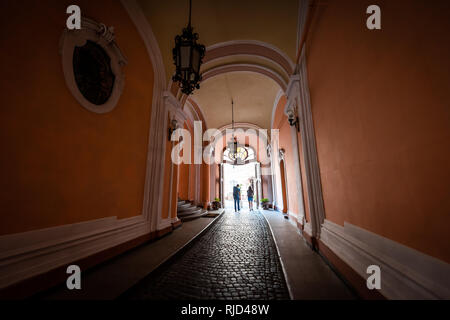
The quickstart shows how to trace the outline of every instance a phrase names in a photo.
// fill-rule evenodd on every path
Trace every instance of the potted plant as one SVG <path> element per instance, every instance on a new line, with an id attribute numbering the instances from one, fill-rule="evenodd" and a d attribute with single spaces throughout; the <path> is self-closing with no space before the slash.
<path id="1" fill-rule="evenodd" d="M 212 203 L 212 209 L 215 210 L 215 211 L 220 209 L 221 207 L 221 202 L 219 198 L 215 198 L 215 199 Z"/>
<path id="2" fill-rule="evenodd" d="M 263 198 L 262 200 L 261 198 L 261 203 L 263 207 L 264 210 L 268 210 L 269 208 L 269 199 L 265 198 Z"/>

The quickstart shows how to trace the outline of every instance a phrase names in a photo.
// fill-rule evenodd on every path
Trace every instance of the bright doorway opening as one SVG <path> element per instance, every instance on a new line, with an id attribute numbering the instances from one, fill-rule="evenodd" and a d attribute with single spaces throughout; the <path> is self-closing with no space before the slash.
<path id="1" fill-rule="evenodd" d="M 233 187 L 239 184 L 241 189 L 241 209 L 248 210 L 249 206 L 247 196 L 247 191 L 250 185 L 252 185 L 254 192 L 254 206 L 255 210 L 258 206 L 260 199 L 260 171 L 258 162 L 251 162 L 243 165 L 235 165 L 226 163 L 222 164 L 223 168 L 223 196 L 225 208 L 230 209 L 234 209 L 233 192 Z"/>

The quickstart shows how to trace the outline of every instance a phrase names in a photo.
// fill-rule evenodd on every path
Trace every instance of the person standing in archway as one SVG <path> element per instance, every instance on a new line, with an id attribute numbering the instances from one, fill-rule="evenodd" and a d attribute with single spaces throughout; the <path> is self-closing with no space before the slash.
<path id="1" fill-rule="evenodd" d="M 253 202 L 254 192 L 252 186 L 253 185 L 250 185 L 247 191 L 247 195 L 249 204 L 249 210 L 252 211 L 253 211 Z"/>
<path id="2" fill-rule="evenodd" d="M 238 184 L 233 188 L 233 192 L 234 204 L 235 212 L 239 212 L 240 210 L 240 202 L 241 194 L 239 186 L 239 184 Z"/>

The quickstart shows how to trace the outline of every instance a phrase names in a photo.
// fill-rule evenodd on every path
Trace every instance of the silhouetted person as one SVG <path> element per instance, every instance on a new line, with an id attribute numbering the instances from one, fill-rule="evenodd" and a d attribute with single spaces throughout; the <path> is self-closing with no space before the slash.
<path id="1" fill-rule="evenodd" d="M 247 195 L 249 204 L 249 210 L 252 211 L 253 211 L 253 202 L 254 192 L 252 186 L 250 185 L 247 191 Z"/>
<path id="2" fill-rule="evenodd" d="M 234 207 L 236 212 L 240 211 L 240 189 L 238 183 L 233 189 Z"/>

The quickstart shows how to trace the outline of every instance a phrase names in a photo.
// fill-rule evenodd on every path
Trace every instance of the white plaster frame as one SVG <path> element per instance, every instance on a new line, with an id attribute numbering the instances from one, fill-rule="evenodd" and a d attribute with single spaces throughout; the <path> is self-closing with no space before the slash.
<path id="1" fill-rule="evenodd" d="M 364 279 L 368 279 L 367 266 L 376 265 L 381 268 L 381 286 L 380 293 L 388 299 L 450 299 L 450 265 L 440 260 L 379 235 L 345 222 L 343 227 L 326 219 L 322 225 L 321 241 Z"/>
<path id="2" fill-rule="evenodd" d="M 71 30 L 65 29 L 60 41 L 60 53 L 62 57 L 62 65 L 65 81 L 68 88 L 78 102 L 86 109 L 92 112 L 100 114 L 109 112 L 115 108 L 123 91 L 125 81 L 125 77 L 122 69 L 128 62 L 117 45 L 114 39 L 114 27 L 107 27 L 103 24 L 87 18 L 82 17 L 81 30 Z M 73 56 L 75 48 L 85 45 L 88 40 L 89 40 L 99 45 L 103 48 L 110 58 L 111 68 L 115 76 L 114 86 L 111 95 L 106 103 L 100 105 L 96 105 L 87 100 L 80 91 L 75 79 L 73 67 Z"/>

